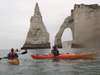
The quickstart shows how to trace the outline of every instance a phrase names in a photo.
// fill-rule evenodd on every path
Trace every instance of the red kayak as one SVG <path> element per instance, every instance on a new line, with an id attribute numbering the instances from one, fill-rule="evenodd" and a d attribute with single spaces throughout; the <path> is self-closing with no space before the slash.
<path id="1" fill-rule="evenodd" d="M 91 54 L 69 54 L 65 53 L 67 54 L 61 54 L 57 56 L 51 55 L 53 54 L 43 55 L 32 55 L 30 56 L 34 59 L 52 59 L 56 58 L 61 59 L 91 59 L 92 58 Z"/>

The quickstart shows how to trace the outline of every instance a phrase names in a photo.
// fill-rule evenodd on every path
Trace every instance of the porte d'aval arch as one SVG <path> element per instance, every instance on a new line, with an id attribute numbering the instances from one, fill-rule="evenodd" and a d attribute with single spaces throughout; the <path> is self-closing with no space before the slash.
<path id="1" fill-rule="evenodd" d="M 62 47 L 62 43 L 61 38 L 64 31 L 67 27 L 70 27 L 73 33 L 73 37 L 72 46 L 70 47 L 75 48 L 100 48 L 100 6 L 96 4 L 88 5 L 83 4 L 77 5 L 77 4 L 75 5 L 73 10 L 71 10 L 71 16 L 67 17 L 64 21 L 64 22 L 61 26 L 58 32 L 55 37 L 55 45 L 56 45 L 60 48 Z"/>

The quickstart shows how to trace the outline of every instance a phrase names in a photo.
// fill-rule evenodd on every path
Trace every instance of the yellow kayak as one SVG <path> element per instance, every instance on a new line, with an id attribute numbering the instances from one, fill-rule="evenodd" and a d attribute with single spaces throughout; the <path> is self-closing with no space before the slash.
<path id="1" fill-rule="evenodd" d="M 12 60 L 8 60 L 8 63 L 14 65 L 19 65 L 20 63 L 19 59 L 14 59 Z"/>

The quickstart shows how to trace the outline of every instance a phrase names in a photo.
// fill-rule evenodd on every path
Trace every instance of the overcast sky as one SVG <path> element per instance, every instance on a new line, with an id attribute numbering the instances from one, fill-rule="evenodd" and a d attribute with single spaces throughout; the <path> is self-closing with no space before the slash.
<path id="1" fill-rule="evenodd" d="M 70 15 L 71 8 L 72 10 L 74 6 L 74 4 L 79 4 L 83 3 L 88 4 L 100 4 L 100 0 L 4 0 L 0 0 L 0 49 L 8 49 L 13 47 L 14 48 L 19 48 L 23 45 L 26 38 L 27 33 L 29 29 L 30 23 L 30 18 L 34 13 L 34 9 L 36 2 L 37 1 L 39 1 L 38 2 L 43 19 L 45 25 L 47 29 L 50 34 L 50 40 L 51 38 L 50 42 L 51 41 L 55 38 L 54 37 L 58 30 L 61 25 L 66 17 Z M 70 39 L 70 33 L 66 32 L 66 34 L 64 31 L 64 36 L 66 37 L 62 37 L 66 40 Z"/>

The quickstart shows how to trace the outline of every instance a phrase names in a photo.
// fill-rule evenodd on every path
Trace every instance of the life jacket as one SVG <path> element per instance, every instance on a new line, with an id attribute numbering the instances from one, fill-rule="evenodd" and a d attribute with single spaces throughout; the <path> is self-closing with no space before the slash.
<path id="1" fill-rule="evenodd" d="M 18 58 L 18 57 L 17 53 L 12 53 L 11 51 L 8 55 L 8 59 L 13 59 Z"/>

